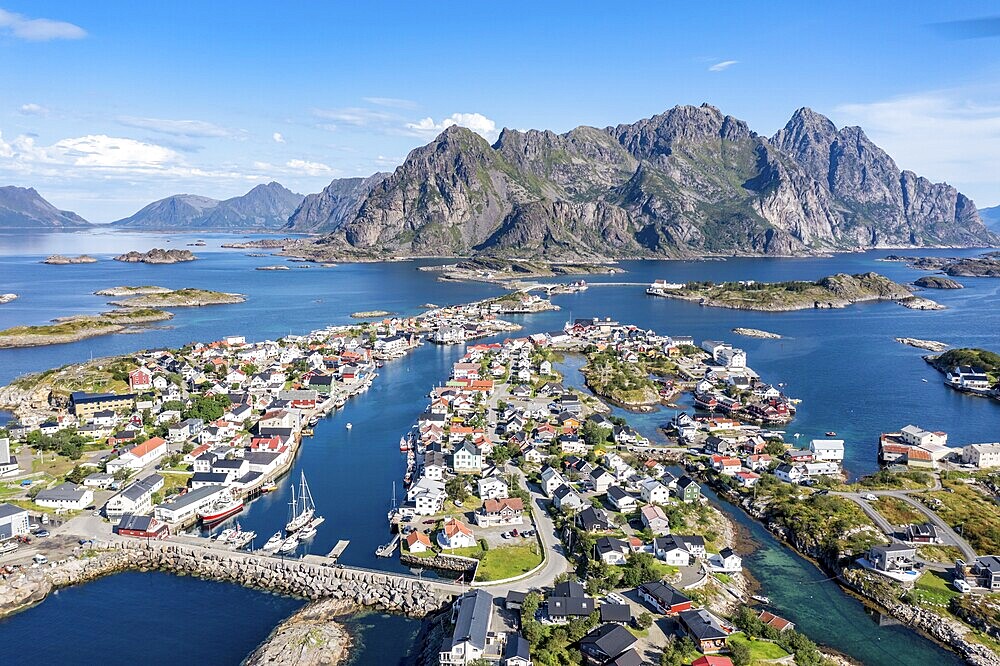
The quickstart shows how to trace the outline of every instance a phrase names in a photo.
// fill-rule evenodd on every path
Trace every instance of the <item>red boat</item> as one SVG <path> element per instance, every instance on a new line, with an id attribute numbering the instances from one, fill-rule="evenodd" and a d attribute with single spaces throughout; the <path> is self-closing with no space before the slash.
<path id="1" fill-rule="evenodd" d="M 410 451 L 412 447 L 410 442 L 406 437 L 401 437 L 399 443 L 399 451 L 404 452 Z"/>
<path id="2" fill-rule="evenodd" d="M 244 502 L 242 498 L 224 497 L 214 502 L 206 509 L 198 514 L 204 524 L 214 524 L 240 512 L 244 507 Z"/>

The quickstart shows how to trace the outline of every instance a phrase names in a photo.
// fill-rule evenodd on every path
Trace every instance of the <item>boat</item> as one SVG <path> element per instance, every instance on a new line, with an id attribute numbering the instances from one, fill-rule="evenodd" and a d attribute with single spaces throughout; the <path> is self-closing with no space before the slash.
<path id="1" fill-rule="evenodd" d="M 316 523 L 312 521 L 300 530 L 296 532 L 296 536 L 301 542 L 312 538 L 317 534 Z"/>
<path id="2" fill-rule="evenodd" d="M 239 550 L 249 545 L 256 537 L 256 532 L 249 530 L 248 531 L 238 530 L 229 542 L 234 550 Z"/>
<path id="3" fill-rule="evenodd" d="M 220 543 L 225 543 L 229 541 L 237 530 L 231 528 L 227 528 L 212 536 L 210 540 L 216 541 Z"/>
<path id="4" fill-rule="evenodd" d="M 384 545 L 377 548 L 375 553 L 379 557 L 390 557 L 394 552 L 400 542 L 401 538 L 400 534 L 396 534 L 391 541 Z"/>
<path id="5" fill-rule="evenodd" d="M 298 548 L 299 540 L 297 536 L 293 535 L 283 540 L 277 550 L 279 553 L 286 554 L 294 552 Z"/>
<path id="6" fill-rule="evenodd" d="M 829 431 L 824 434 L 829 437 L 834 437 L 838 434 L 834 431 Z"/>
<path id="7" fill-rule="evenodd" d="M 281 532 L 276 532 L 264 545 L 261 550 L 266 553 L 271 553 L 276 552 L 281 545 L 284 539 Z"/>
<path id="8" fill-rule="evenodd" d="M 241 511 L 244 506 L 244 502 L 242 498 L 234 497 L 227 495 L 212 503 L 205 511 L 198 513 L 198 517 L 202 520 L 203 524 L 210 524 L 217 523 Z"/>
<path id="9" fill-rule="evenodd" d="M 405 436 L 400 438 L 399 443 L 399 450 L 402 452 L 407 452 L 411 451 L 412 446 L 410 441 Z"/>
<path id="10" fill-rule="evenodd" d="M 351 422 L 347 422 L 345 426 L 348 430 L 352 429 L 353 426 Z"/>
<path id="11" fill-rule="evenodd" d="M 766 604 L 770 604 L 770 600 L 768 596 L 753 594 L 755 595 L 750 595 L 750 598 L 755 601 Z"/>
<path id="12" fill-rule="evenodd" d="M 262 492 L 266 493 L 276 491 L 278 488 L 278 484 L 272 481 L 264 484 L 261 488 Z"/>
<path id="13" fill-rule="evenodd" d="M 315 506 L 303 472 L 301 475 L 299 487 L 299 494 L 296 498 L 295 485 L 292 486 L 292 494 L 290 503 L 289 519 L 285 527 L 286 531 L 291 533 L 306 526 L 314 517 L 315 510 Z"/>

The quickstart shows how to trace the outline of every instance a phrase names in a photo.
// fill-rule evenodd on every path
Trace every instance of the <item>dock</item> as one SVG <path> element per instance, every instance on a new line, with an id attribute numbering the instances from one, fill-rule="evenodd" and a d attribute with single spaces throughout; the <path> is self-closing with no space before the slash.
<path id="1" fill-rule="evenodd" d="M 332 550 L 331 550 L 327 556 L 328 558 L 336 560 L 341 556 L 348 546 L 350 542 L 349 540 L 339 540 Z"/>

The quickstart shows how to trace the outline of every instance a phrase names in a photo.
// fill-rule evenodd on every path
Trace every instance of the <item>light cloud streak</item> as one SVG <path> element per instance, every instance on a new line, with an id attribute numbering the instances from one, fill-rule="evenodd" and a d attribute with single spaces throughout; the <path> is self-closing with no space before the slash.
<path id="1" fill-rule="evenodd" d="M 28 41 L 42 41 L 82 39 L 87 36 L 87 32 L 82 28 L 72 23 L 44 18 L 31 18 L 12 12 L 0 9 L 0 32 L 9 34 L 16 38 Z"/>
<path id="2" fill-rule="evenodd" d="M 709 66 L 708 71 L 713 72 L 720 72 L 725 70 L 731 67 L 740 61 L 734 60 L 725 60 Z"/>

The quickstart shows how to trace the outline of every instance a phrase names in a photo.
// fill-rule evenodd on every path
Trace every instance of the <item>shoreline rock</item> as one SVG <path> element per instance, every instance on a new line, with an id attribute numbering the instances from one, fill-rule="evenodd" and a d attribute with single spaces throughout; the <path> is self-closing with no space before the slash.
<path id="1" fill-rule="evenodd" d="M 919 287 L 933 289 L 963 289 L 964 285 L 950 278 L 935 275 L 921 277 L 914 281 L 914 285 Z"/>
<path id="2" fill-rule="evenodd" d="M 952 346 L 949 344 L 937 341 L 912 338 L 895 337 L 895 341 L 901 344 L 913 347 L 927 350 L 935 352 L 944 352 Z"/>
<path id="3" fill-rule="evenodd" d="M 356 319 L 364 319 L 376 317 L 384 317 L 393 315 L 394 313 L 384 310 L 372 310 L 370 311 L 361 311 L 352 313 L 350 316 Z"/>
<path id="4" fill-rule="evenodd" d="M 115 296 L 113 297 L 154 294 L 163 294 L 172 291 L 168 288 L 151 285 L 143 286 L 119 286 L 100 290 L 93 292 L 95 295 L 106 296 Z"/>
<path id="5" fill-rule="evenodd" d="M 344 616 L 359 608 L 351 602 L 337 599 L 326 599 L 310 603 L 275 627 L 269 637 L 244 660 L 243 666 L 267 666 L 280 663 L 285 666 L 335 666 L 343 662 L 350 656 L 349 652 L 353 643 L 351 635 L 339 620 Z"/>

